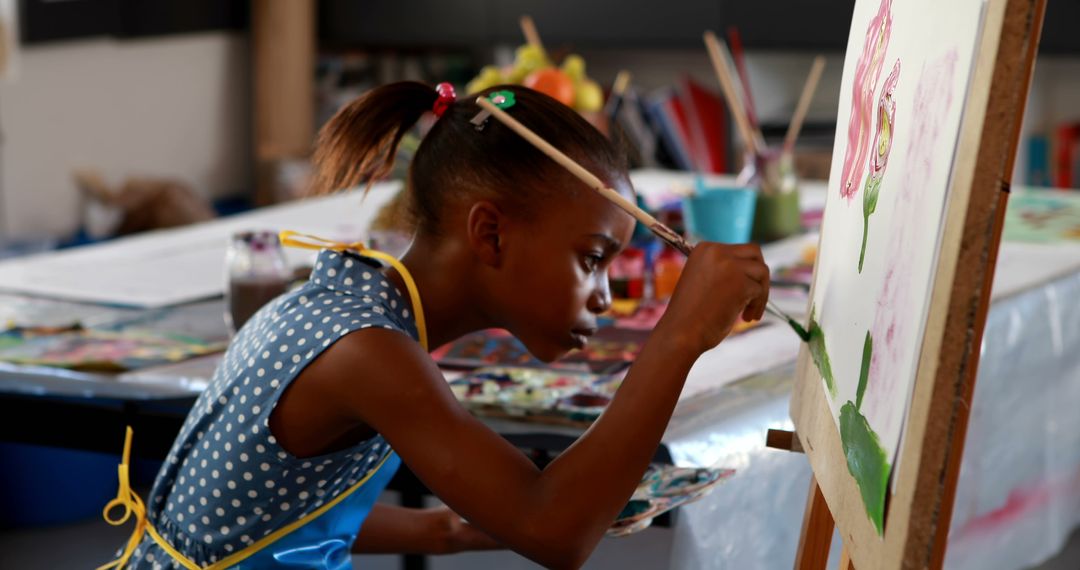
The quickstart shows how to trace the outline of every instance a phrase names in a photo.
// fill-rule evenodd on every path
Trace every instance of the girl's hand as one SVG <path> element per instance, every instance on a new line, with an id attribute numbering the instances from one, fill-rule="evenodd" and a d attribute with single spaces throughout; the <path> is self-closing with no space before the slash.
<path id="1" fill-rule="evenodd" d="M 664 316 L 656 328 L 663 329 L 663 335 L 682 340 L 688 348 L 698 354 L 714 347 L 727 336 L 740 318 L 748 322 L 760 319 L 764 312 L 769 292 L 769 268 L 765 265 L 759 246 L 751 244 L 729 245 L 703 242 L 697 245 L 690 256 Z"/>
<path id="2" fill-rule="evenodd" d="M 363 524 L 351 552 L 367 554 L 414 554 L 433 555 L 450 554 L 473 550 L 487 550 L 504 548 L 501 544 L 465 521 L 448 507 L 440 507 L 420 509 L 403 507 L 377 502 Z"/>
<path id="3" fill-rule="evenodd" d="M 450 554 L 470 551 L 504 549 L 503 545 L 466 521 L 448 507 L 438 507 L 430 511 L 436 518 L 439 531 L 446 539 L 441 542 L 447 546 L 442 554 Z"/>

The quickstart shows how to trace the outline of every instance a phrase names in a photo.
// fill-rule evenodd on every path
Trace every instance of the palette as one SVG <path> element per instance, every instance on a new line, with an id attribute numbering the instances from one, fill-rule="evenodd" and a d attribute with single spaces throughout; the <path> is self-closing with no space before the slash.
<path id="1" fill-rule="evenodd" d="M 522 367 L 490 367 L 478 369 L 448 382 L 457 399 L 476 414 L 497 417 L 509 417 L 545 423 L 592 423 L 608 404 L 622 379 L 622 375 L 597 375 L 583 372 Z"/>
<path id="2" fill-rule="evenodd" d="M 735 470 L 723 468 L 690 468 L 667 465 L 663 466 L 654 464 L 649 467 L 627 505 L 607 532 L 607 536 L 615 537 L 629 535 L 648 528 L 656 517 L 677 507 L 691 503 L 703 497 L 715 487 L 735 474 Z"/>
<path id="3" fill-rule="evenodd" d="M 38 329 L 13 329 L 0 334 L 0 360 L 17 364 L 51 366 L 85 371 L 118 372 L 180 361 L 193 357 L 221 351 L 225 348 L 225 342 L 211 342 L 187 336 L 134 330 L 121 332 L 77 329 L 62 332 Z"/>
<path id="4" fill-rule="evenodd" d="M 469 334 L 432 352 L 432 356 L 442 367 L 470 369 L 487 366 L 506 366 L 543 368 L 599 374 L 610 374 L 625 368 L 634 360 L 646 342 L 650 330 L 630 330 L 604 326 L 589 341 L 586 349 L 574 351 L 554 363 L 546 364 L 534 358 L 523 344 L 504 330 L 490 329 Z"/>

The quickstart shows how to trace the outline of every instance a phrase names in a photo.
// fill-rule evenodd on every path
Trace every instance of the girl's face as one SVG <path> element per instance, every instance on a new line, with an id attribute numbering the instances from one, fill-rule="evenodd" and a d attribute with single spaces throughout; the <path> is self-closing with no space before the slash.
<path id="1" fill-rule="evenodd" d="M 503 282 L 499 288 L 503 301 L 501 311 L 505 327 L 521 340 L 535 357 L 547 363 L 575 348 L 583 348 L 597 329 L 597 316 L 610 308 L 611 300 L 607 270 L 612 261 L 629 242 L 636 221 L 596 192 L 584 191 L 575 196 L 551 201 L 530 222 L 514 224 L 507 228 L 505 237 Z M 623 181 L 615 186 L 620 193 L 633 199 L 628 183 Z"/>

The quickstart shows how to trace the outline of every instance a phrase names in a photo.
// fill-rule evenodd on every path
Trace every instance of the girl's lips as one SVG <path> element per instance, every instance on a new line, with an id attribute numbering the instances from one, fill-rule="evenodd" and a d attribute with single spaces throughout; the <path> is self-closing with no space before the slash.
<path id="1" fill-rule="evenodd" d="M 570 337 L 573 342 L 574 347 L 578 349 L 583 349 L 587 345 L 589 337 L 593 336 L 596 332 L 597 328 L 590 328 L 588 329 L 575 329 L 570 332 Z"/>

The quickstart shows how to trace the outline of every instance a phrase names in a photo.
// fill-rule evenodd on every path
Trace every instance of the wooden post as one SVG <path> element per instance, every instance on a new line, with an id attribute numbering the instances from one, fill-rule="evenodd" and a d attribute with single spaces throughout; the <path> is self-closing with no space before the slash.
<path id="1" fill-rule="evenodd" d="M 841 556 L 838 567 L 839 570 L 854 570 L 854 565 L 852 562 L 847 548 L 846 547 L 842 549 Z"/>
<path id="2" fill-rule="evenodd" d="M 815 477 L 812 476 L 803 523 L 794 566 L 796 570 L 824 570 L 827 566 L 834 526 L 834 520 Z"/>
<path id="3" fill-rule="evenodd" d="M 257 205 L 271 204 L 281 199 L 274 184 L 278 164 L 281 160 L 309 156 L 314 136 L 315 8 L 315 0 L 253 0 L 251 7 L 251 54 L 253 74 L 253 136 L 256 184 L 255 201 Z"/>

